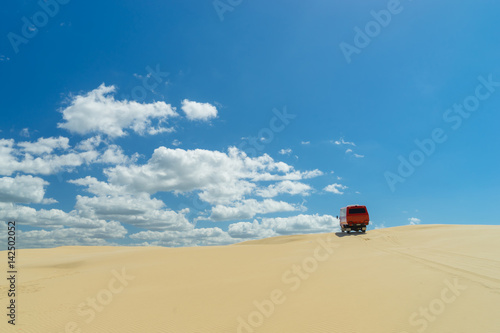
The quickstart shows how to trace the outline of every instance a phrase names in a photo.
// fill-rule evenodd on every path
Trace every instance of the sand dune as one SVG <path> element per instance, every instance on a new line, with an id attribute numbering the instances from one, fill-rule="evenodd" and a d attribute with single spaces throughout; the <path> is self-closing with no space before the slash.
<path id="1" fill-rule="evenodd" d="M 425 225 L 380 229 L 361 234 L 323 234 L 286 236 L 246 242 L 229 246 L 185 248 L 86 247 L 22 250 L 18 252 L 17 311 L 16 326 L 7 325 L 7 280 L 0 281 L 0 301 L 4 314 L 0 323 L 0 332 L 60 333 L 65 332 L 187 332 L 191 333 L 218 332 L 250 332 L 407 333 L 420 332 L 459 333 L 500 333 L 500 226 Z M 1 257 L 7 258 L 4 250 Z"/>

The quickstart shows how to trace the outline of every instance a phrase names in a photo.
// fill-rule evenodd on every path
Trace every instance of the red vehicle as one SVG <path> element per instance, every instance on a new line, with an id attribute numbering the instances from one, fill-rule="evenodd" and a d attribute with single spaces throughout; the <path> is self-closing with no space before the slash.
<path id="1" fill-rule="evenodd" d="M 367 227 L 369 223 L 369 215 L 366 206 L 356 205 L 350 205 L 340 209 L 340 225 L 342 232 L 359 231 L 365 232 Z"/>

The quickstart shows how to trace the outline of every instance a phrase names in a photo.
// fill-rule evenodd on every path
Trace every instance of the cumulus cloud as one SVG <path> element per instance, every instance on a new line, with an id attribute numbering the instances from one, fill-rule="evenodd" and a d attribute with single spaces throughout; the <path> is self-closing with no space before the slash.
<path id="1" fill-rule="evenodd" d="M 100 145 L 102 141 L 100 137 L 93 137 L 77 144 L 75 149 L 72 149 L 68 143 L 68 138 L 63 137 L 51 138 L 40 138 L 34 142 L 21 142 L 16 144 L 13 139 L 0 139 L 0 175 L 9 176 L 17 172 L 21 172 L 27 174 L 35 174 L 48 175 L 55 174 L 62 171 L 72 171 L 78 167 L 95 163 L 110 164 L 114 165 L 121 164 L 127 164 L 135 162 L 138 157 L 138 153 L 129 157 L 125 155 L 122 148 L 117 145 L 107 145 L 98 151 L 96 148 Z"/>
<path id="2" fill-rule="evenodd" d="M 238 220 L 252 218 L 258 214 L 265 214 L 279 212 L 288 212 L 297 210 L 297 208 L 293 205 L 283 201 L 276 201 L 271 199 L 267 199 L 260 202 L 254 199 L 247 199 L 229 206 L 223 205 L 217 205 L 212 208 L 212 212 L 209 218 L 215 221 Z"/>
<path id="3" fill-rule="evenodd" d="M 81 217 L 75 209 L 68 213 L 58 209 L 45 209 L 37 210 L 31 207 L 9 203 L 4 203 L 0 202 L 0 221 L 16 221 L 18 238 L 17 246 L 20 248 L 39 248 L 59 246 L 80 245 L 112 245 L 109 240 L 125 238 L 127 231 L 118 221 L 106 221 L 101 219 Z M 44 229 L 26 231 L 21 228 L 26 225 Z"/>
<path id="4" fill-rule="evenodd" d="M 53 209 L 47 210 L 45 209 L 37 210 L 31 207 L 9 203 L 0 203 L 0 220 L 19 221 L 19 224 L 39 227 L 54 228 L 54 229 L 66 227 L 88 229 L 101 228 L 108 223 L 107 221 L 83 217 L 79 215 L 77 211 L 73 210 L 68 213 L 58 209 Z"/>
<path id="5" fill-rule="evenodd" d="M 114 145 L 109 145 L 103 153 L 99 157 L 96 162 L 115 165 L 132 163 L 136 161 L 138 157 L 138 154 L 135 154 L 131 157 L 126 156 L 123 152 L 123 150 L 120 146 Z"/>
<path id="6" fill-rule="evenodd" d="M 234 176 L 234 183 L 228 180 L 233 176 L 231 175 L 220 182 L 208 183 L 200 183 L 198 187 L 194 188 L 193 190 L 199 189 L 198 197 L 203 201 L 212 204 L 230 203 L 235 201 L 242 200 L 246 196 L 252 194 L 257 185 L 252 182 L 240 179 Z"/>
<path id="7" fill-rule="evenodd" d="M 123 186 L 114 185 L 104 182 L 100 181 L 95 178 L 90 176 L 86 176 L 85 178 L 70 180 L 67 182 L 74 184 L 87 187 L 86 190 L 91 193 L 102 196 L 114 196 L 119 195 L 125 191 L 125 187 Z"/>
<path id="8" fill-rule="evenodd" d="M 319 176 L 323 172 L 316 170 L 301 172 L 294 170 L 292 166 L 282 162 L 277 162 L 267 155 L 251 158 L 241 151 L 233 147 L 229 149 L 227 153 L 200 149 L 192 150 L 174 149 L 159 147 L 154 152 L 150 160 L 143 165 L 118 166 L 106 169 L 105 173 L 111 183 L 126 186 L 133 192 L 146 192 L 152 194 L 161 191 L 172 191 L 178 193 L 183 193 L 198 190 L 200 199 L 212 204 L 225 204 L 243 199 L 247 195 L 251 194 L 257 186 L 256 182 L 267 181 L 299 180 Z"/>
<path id="9" fill-rule="evenodd" d="M 234 223 L 229 225 L 228 229 L 228 233 L 231 237 L 235 238 L 239 238 L 247 240 L 248 239 L 256 239 L 272 237 L 277 236 L 276 230 L 269 229 L 263 226 L 257 219 L 252 222 L 240 222 Z"/>
<path id="10" fill-rule="evenodd" d="M 126 224 L 133 225 L 137 227 L 146 228 L 152 230 L 187 230 L 190 225 L 183 212 L 177 212 L 170 210 L 164 208 L 164 203 L 160 200 L 152 198 L 145 194 L 139 195 L 122 195 L 114 197 L 101 197 L 97 196 L 93 197 L 82 196 L 78 195 L 75 207 L 81 215 L 89 218 L 93 218 L 109 220 L 116 220 Z"/>
<path id="11" fill-rule="evenodd" d="M 292 153 L 292 149 L 288 148 L 289 149 L 281 149 L 279 152 L 279 154 L 284 155 L 290 155 Z"/>
<path id="12" fill-rule="evenodd" d="M 70 170 L 74 168 L 85 164 L 89 164 L 95 161 L 99 155 L 98 152 L 90 151 L 89 152 L 71 153 L 60 155 L 46 155 L 42 157 L 33 158 L 30 154 L 26 154 L 23 159 L 19 164 L 17 170 L 27 173 L 40 174 L 47 175 L 56 173 L 63 170 Z"/>
<path id="13" fill-rule="evenodd" d="M 181 108 L 184 112 L 189 120 L 194 120 L 207 121 L 213 118 L 216 118 L 218 112 L 215 106 L 208 103 L 201 103 L 193 101 L 189 101 L 187 98 L 182 101 L 182 106 Z"/>
<path id="14" fill-rule="evenodd" d="M 155 134 L 167 131 L 172 131 L 172 128 L 162 127 L 162 125 L 167 119 L 178 115 L 172 106 L 162 101 L 151 103 L 141 103 L 125 100 L 119 101 L 114 98 L 114 94 L 116 90 L 115 86 L 107 86 L 103 83 L 97 88 L 83 95 L 78 95 L 73 97 L 69 106 L 62 110 L 64 122 L 58 124 L 58 128 L 63 128 L 77 134 L 100 133 L 105 134 L 110 137 L 119 137 L 127 135 L 127 131 L 132 131 L 141 135 L 147 134 Z M 157 127 L 153 126 L 153 120 L 157 121 Z"/>
<path id="15" fill-rule="evenodd" d="M 324 188 L 324 191 L 330 192 L 332 193 L 341 195 L 344 194 L 343 190 L 347 189 L 348 187 L 341 184 L 335 183 L 330 185 L 329 185 Z"/>
<path id="16" fill-rule="evenodd" d="M 29 174 L 40 174 L 47 175 L 56 173 L 63 170 L 70 170 L 81 165 L 95 162 L 99 154 L 97 151 L 73 152 L 54 154 L 46 153 L 57 145 L 59 149 L 63 149 L 65 140 L 58 138 L 51 142 L 59 142 L 48 147 L 47 144 L 52 138 L 46 139 L 39 140 L 31 145 L 28 143 L 24 142 L 21 149 L 16 148 L 14 140 L 0 139 L 0 175 L 10 176 L 15 172 L 23 172 Z M 40 156 L 35 156 L 30 153 L 26 152 L 26 149 L 38 152 L 36 153 L 45 152 Z"/>
<path id="17" fill-rule="evenodd" d="M 420 224 L 421 220 L 417 218 L 413 217 L 409 218 L 408 217 L 409 225 L 415 225 Z"/>
<path id="18" fill-rule="evenodd" d="M 338 219 L 329 215 L 308 215 L 300 214 L 300 215 L 288 217 L 264 218 L 260 222 L 256 220 L 252 222 L 240 222 L 229 225 L 228 230 L 228 234 L 233 238 L 254 239 L 284 235 L 310 233 L 333 232 L 339 232 Z"/>
<path id="19" fill-rule="evenodd" d="M 144 242 L 138 245 L 149 246 L 167 246 L 171 247 L 184 246 L 199 246 L 222 245 L 231 244 L 242 240 L 236 239 L 228 235 L 228 233 L 217 227 L 212 228 L 192 228 L 191 230 L 182 232 L 176 231 L 165 231 L 161 232 L 155 231 L 143 231 L 129 236 L 133 239 Z"/>
<path id="20" fill-rule="evenodd" d="M 100 135 L 98 135 L 81 141 L 76 147 L 76 149 L 85 151 L 94 150 L 98 147 L 100 146 L 103 141 L 103 140 Z"/>
<path id="21" fill-rule="evenodd" d="M 40 138 L 35 142 L 19 142 L 17 145 L 23 148 L 23 151 L 35 155 L 50 154 L 56 149 L 61 149 L 65 150 L 69 148 L 69 139 L 65 137 L 59 137 L 57 138 L 51 137 L 49 138 Z"/>
<path id="22" fill-rule="evenodd" d="M 300 182 L 294 181 L 285 180 L 276 184 L 272 184 L 265 188 L 257 190 L 256 194 L 262 197 L 274 197 L 283 193 L 293 195 L 301 195 L 306 196 L 310 195 L 310 191 L 312 190 L 311 186 Z"/>
<path id="23" fill-rule="evenodd" d="M 164 202 L 155 198 L 151 198 L 149 194 L 145 193 L 128 193 L 124 186 L 119 186 L 99 181 L 93 177 L 87 176 L 88 177 L 68 181 L 71 183 L 87 187 L 87 191 L 96 195 L 92 197 L 78 195 L 75 207 L 79 215 L 87 218 L 94 219 L 115 220 L 132 225 L 153 230 L 188 230 L 191 226 L 185 215 L 190 210 L 185 210 L 178 212 L 166 209 Z"/>
<path id="24" fill-rule="evenodd" d="M 14 178 L 8 177 L 4 177 L 0 178 L 0 202 L 21 203 L 41 203 L 44 199 L 45 191 L 44 187 L 48 185 L 48 182 L 40 178 L 29 175 L 21 175 Z M 44 202 L 54 202 L 49 199 Z"/>
<path id="25" fill-rule="evenodd" d="M 127 233 L 126 230 L 120 223 L 112 221 L 113 222 L 107 222 L 96 228 L 61 228 L 53 230 L 39 230 L 25 231 L 19 230 L 18 233 L 19 238 L 18 247 L 27 248 L 41 248 L 63 246 L 92 246 L 119 245 L 108 242 L 111 240 L 124 238 Z"/>

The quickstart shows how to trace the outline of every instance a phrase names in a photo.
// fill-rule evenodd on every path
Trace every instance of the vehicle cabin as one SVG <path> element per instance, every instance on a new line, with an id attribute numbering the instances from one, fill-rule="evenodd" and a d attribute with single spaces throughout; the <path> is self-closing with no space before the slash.
<path id="1" fill-rule="evenodd" d="M 366 232 L 366 228 L 369 223 L 369 215 L 366 206 L 358 205 L 350 205 L 340 209 L 340 216 L 339 220 L 342 233 L 343 232 L 351 233 L 349 231 L 357 231 Z"/>

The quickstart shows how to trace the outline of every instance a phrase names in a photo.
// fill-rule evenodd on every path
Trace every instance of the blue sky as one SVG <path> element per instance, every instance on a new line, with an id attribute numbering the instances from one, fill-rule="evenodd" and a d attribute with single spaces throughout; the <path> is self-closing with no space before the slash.
<path id="1" fill-rule="evenodd" d="M 152 245 L 179 246 L 227 244 L 249 239 L 296 233 L 336 231 L 338 210 L 348 204 L 367 204 L 371 217 L 371 228 L 413 224 L 497 224 L 490 211 L 498 204 L 500 187 L 497 125 L 500 120 L 500 49 L 497 14 L 500 6 L 496 1 L 434 2 L 419 0 L 354 2 L 226 1 L 92 1 L 44 0 L 9 3 L 0 11 L 0 105 L 0 221 L 17 220 L 20 247 L 48 247 L 64 245 Z"/>

